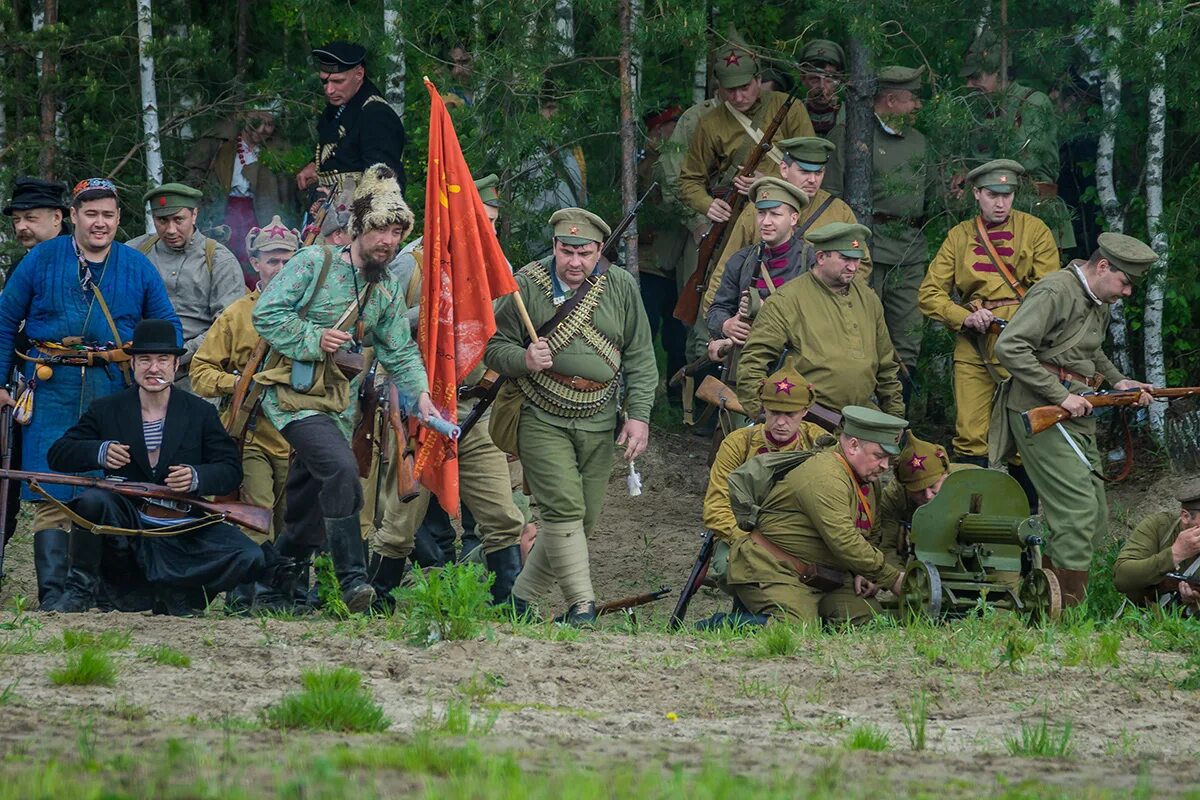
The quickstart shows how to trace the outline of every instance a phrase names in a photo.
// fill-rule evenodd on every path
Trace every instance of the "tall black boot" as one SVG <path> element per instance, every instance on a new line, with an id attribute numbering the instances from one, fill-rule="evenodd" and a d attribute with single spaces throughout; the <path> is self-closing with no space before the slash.
<path id="1" fill-rule="evenodd" d="M 494 605 L 500 606 L 512 604 L 516 615 L 524 615 L 528 609 L 525 601 L 513 595 L 513 586 L 522 566 L 519 545 L 515 544 L 501 550 L 486 554 L 485 558 L 488 568 L 496 575 L 491 590 Z"/>
<path id="2" fill-rule="evenodd" d="M 207 597 L 203 588 L 197 587 L 185 587 L 168 584 L 155 584 L 157 600 L 153 614 L 181 617 L 201 616 L 207 604 Z"/>
<path id="3" fill-rule="evenodd" d="M 41 610 L 52 610 L 62 596 L 64 591 L 69 567 L 70 535 L 64 530 L 54 528 L 36 531 L 34 535 L 34 557 L 38 588 L 39 606 Z"/>
<path id="4" fill-rule="evenodd" d="M 375 592 L 376 598 L 373 608 L 383 613 L 390 613 L 395 607 L 395 600 L 392 595 L 392 591 L 400 586 L 407 571 L 408 559 L 387 557 L 376 554 L 372 557 L 370 574 L 371 578 L 371 585 Z"/>
<path id="5" fill-rule="evenodd" d="M 369 609 L 375 599 L 375 591 L 367 580 L 366 561 L 358 514 L 340 518 L 324 518 L 327 543 L 342 594 L 342 598 L 351 613 L 360 613 Z"/>
<path id="6" fill-rule="evenodd" d="M 103 548 L 103 543 L 100 537 L 75 526 L 69 536 L 70 566 L 66 576 L 65 587 L 55 605 L 47 609 L 67 613 L 82 613 L 96 606 L 96 599 L 100 581 L 100 567 Z"/>
<path id="7" fill-rule="evenodd" d="M 1037 514 L 1039 509 L 1039 497 L 1036 489 L 1023 464 L 1008 464 L 1008 470 L 1009 474 L 1021 487 L 1024 491 L 1028 500 L 1031 514 Z"/>
<path id="8" fill-rule="evenodd" d="M 901 370 L 898 377 L 902 388 L 902 403 L 907 410 L 911 407 L 911 402 L 915 387 L 914 383 L 910 377 L 911 371 L 915 369 L 915 366 L 911 366 L 905 365 L 906 370 Z"/>

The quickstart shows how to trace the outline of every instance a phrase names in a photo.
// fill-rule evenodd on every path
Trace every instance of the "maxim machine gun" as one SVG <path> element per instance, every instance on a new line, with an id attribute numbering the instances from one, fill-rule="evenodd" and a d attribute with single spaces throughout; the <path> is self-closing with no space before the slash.
<path id="1" fill-rule="evenodd" d="M 937 495 L 914 513 L 910 534 L 908 562 L 901 589 L 900 606 L 902 613 L 924 616 L 935 620 L 944 616 L 961 615 L 983 602 L 992 607 L 1016 611 L 1032 624 L 1057 619 L 1063 609 L 1057 576 L 1041 567 L 1042 530 L 1039 519 L 1031 517 L 1027 497 L 1017 482 L 1004 472 L 985 469 L 966 469 L 949 474 Z"/>

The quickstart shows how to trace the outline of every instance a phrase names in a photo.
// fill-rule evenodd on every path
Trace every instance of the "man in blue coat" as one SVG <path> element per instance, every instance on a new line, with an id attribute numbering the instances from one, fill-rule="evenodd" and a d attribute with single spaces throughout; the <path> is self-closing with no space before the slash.
<path id="1" fill-rule="evenodd" d="M 37 245 L 22 260 L 0 293 L 0 385 L 7 384 L 14 365 L 21 370 L 29 396 L 19 396 L 18 417 L 30 415 L 23 435 L 22 470 L 48 471 L 47 453 L 51 444 L 76 422 L 93 400 L 116 393 L 130 384 L 128 356 L 121 348 L 142 318 L 168 319 L 181 338 L 181 327 L 157 270 L 141 253 L 114 241 L 121 218 L 115 185 L 105 178 L 83 179 L 74 189 L 70 212 L 74 235 L 58 237 Z M 39 501 L 34 516 L 35 559 L 40 607 L 48 609 L 56 603 L 65 583 L 68 555 L 68 526 L 62 513 Z M 12 351 L 22 321 L 30 348 L 18 358 Z M 52 495 L 65 502 L 75 495 L 70 486 L 47 487 Z M 12 405 L 15 401 L 8 390 L 0 387 L 0 404 Z M 39 500 L 25 488 L 23 500 Z"/>

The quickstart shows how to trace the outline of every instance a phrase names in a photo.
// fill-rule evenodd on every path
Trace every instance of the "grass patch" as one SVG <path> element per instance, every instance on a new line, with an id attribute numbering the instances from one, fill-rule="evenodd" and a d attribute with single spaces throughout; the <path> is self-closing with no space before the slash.
<path id="1" fill-rule="evenodd" d="M 313 560 L 313 567 L 318 595 L 324 613 L 337 619 L 347 619 L 352 615 L 342 596 L 342 591 L 334 569 L 332 558 L 327 554 L 322 554 Z"/>
<path id="2" fill-rule="evenodd" d="M 485 757 L 478 747 L 472 744 L 461 747 L 448 746 L 427 735 L 419 735 L 409 744 L 362 747 L 337 747 L 329 756 L 338 767 L 345 769 L 394 770 L 406 773 L 446 776 L 467 774 L 484 769 L 519 772 L 518 766 L 510 755 L 489 754 Z"/>
<path id="3" fill-rule="evenodd" d="M 876 752 L 881 752 L 890 749 L 889 734 L 872 725 L 866 724 L 852 728 L 843 743 L 846 750 L 864 750 Z"/>
<path id="4" fill-rule="evenodd" d="M 790 656 L 796 654 L 799 650 L 803 640 L 801 634 L 807 633 L 807 628 L 800 628 L 787 624 L 774 622 L 763 627 L 756 637 L 754 645 L 750 651 L 750 655 L 755 658 L 772 658 Z"/>
<path id="5" fill-rule="evenodd" d="M 62 647 L 68 651 L 85 648 L 109 651 L 123 650 L 130 646 L 132 639 L 132 631 L 128 630 L 123 631 L 109 630 L 99 634 L 89 631 L 67 629 L 62 632 Z"/>
<path id="6" fill-rule="evenodd" d="M 1073 750 L 1070 740 L 1072 732 L 1072 724 L 1068 721 L 1060 727 L 1051 725 L 1047 715 L 1043 715 L 1037 723 L 1033 724 L 1022 722 L 1019 735 L 1006 737 L 1005 742 L 1007 750 L 1011 755 L 1038 758 L 1069 758 Z"/>
<path id="7" fill-rule="evenodd" d="M 911 748 L 915 751 L 921 751 L 926 750 L 929 696 L 923 688 L 914 694 L 908 708 L 900 708 L 899 715 Z"/>
<path id="8" fill-rule="evenodd" d="M 367 690 L 362 687 L 360 674 L 352 670 L 340 668 L 309 670 L 302 673 L 303 691 L 285 697 L 277 704 L 264 711 L 266 723 L 276 728 L 357 732 L 378 732 L 388 729 L 390 722 Z"/>
<path id="9" fill-rule="evenodd" d="M 48 674 L 52 682 L 57 685 L 74 685 L 78 686 L 91 685 L 113 686 L 116 681 L 117 669 L 111 657 L 106 651 L 94 648 L 81 648 L 68 653 L 63 667 Z"/>
<path id="10" fill-rule="evenodd" d="M 402 629 L 404 637 L 415 643 L 431 644 L 444 640 L 473 639 L 481 633 L 486 623 L 499 619 L 500 610 L 492 606 L 490 588 L 495 576 L 481 565 L 473 563 L 461 563 L 430 570 L 413 569 L 413 586 L 399 588 L 393 592 L 397 602 L 397 614 L 403 615 Z"/>
<path id="11" fill-rule="evenodd" d="M 499 711 L 492 707 L 484 717 L 473 716 L 470 704 L 462 700 L 451 700 L 447 703 L 444 713 L 436 717 L 432 708 L 417 722 L 417 728 L 421 733 L 433 735 L 445 735 L 469 737 L 484 736 L 491 732 L 499 715 Z"/>
<path id="12" fill-rule="evenodd" d="M 113 715 L 128 721 L 139 721 L 146 718 L 149 713 L 149 709 L 134 703 L 127 697 L 120 697 L 115 702 L 112 708 Z"/>
<path id="13" fill-rule="evenodd" d="M 139 649 L 139 657 L 149 660 L 159 665 L 185 668 L 191 666 L 191 660 L 190 656 L 167 645 L 159 645 L 152 647 L 144 647 Z"/>

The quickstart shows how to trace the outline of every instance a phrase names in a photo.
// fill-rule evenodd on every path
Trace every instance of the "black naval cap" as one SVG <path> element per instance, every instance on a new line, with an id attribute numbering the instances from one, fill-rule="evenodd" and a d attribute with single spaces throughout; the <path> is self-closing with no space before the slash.
<path id="1" fill-rule="evenodd" d="M 364 63 L 367 57 L 367 50 L 359 44 L 342 41 L 335 41 L 312 50 L 312 55 L 317 66 L 321 72 L 338 73 L 347 71 Z"/>
<path id="2" fill-rule="evenodd" d="M 7 216 L 12 216 L 14 211 L 41 208 L 58 209 L 65 212 L 68 208 L 65 198 L 67 188 L 65 184 L 43 180 L 35 177 L 17 177 L 10 201 L 4 206 L 3 213 Z"/>

